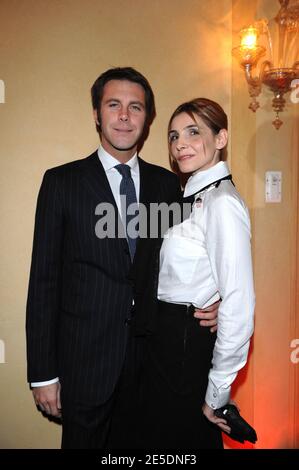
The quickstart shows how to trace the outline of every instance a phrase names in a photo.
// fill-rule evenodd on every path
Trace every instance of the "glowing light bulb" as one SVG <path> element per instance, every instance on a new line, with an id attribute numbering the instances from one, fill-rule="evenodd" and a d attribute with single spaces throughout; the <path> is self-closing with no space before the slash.
<path id="1" fill-rule="evenodd" d="M 241 31 L 241 47 L 247 48 L 248 49 L 252 49 L 256 48 L 257 44 L 257 36 L 258 34 L 256 28 L 250 27 Z"/>

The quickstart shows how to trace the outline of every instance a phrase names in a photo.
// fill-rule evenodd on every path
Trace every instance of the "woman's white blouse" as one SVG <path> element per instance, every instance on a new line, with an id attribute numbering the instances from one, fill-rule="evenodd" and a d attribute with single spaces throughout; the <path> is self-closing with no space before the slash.
<path id="1" fill-rule="evenodd" d="M 207 404 L 215 409 L 224 405 L 229 401 L 231 385 L 240 369 L 246 364 L 250 338 L 253 331 L 253 323 L 255 299 L 253 281 L 250 237 L 250 221 L 247 207 L 232 183 L 226 179 L 218 185 L 212 185 L 202 191 L 201 190 L 215 181 L 230 174 L 226 162 L 220 162 L 207 170 L 198 172 L 188 180 L 185 190 L 184 197 L 197 193 L 191 214 L 185 221 L 171 228 L 165 233 L 160 255 L 160 266 L 158 290 L 158 298 L 163 301 L 177 303 L 189 303 L 202 309 L 221 298 L 218 314 L 218 328 L 206 397 Z"/>

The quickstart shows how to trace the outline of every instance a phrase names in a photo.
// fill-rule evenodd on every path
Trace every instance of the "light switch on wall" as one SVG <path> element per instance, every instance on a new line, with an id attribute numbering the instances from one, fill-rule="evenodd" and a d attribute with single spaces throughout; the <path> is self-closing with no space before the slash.
<path id="1" fill-rule="evenodd" d="M 265 199 L 266 203 L 277 203 L 281 202 L 282 194 L 282 172 L 280 171 L 267 171 L 265 174 Z"/>

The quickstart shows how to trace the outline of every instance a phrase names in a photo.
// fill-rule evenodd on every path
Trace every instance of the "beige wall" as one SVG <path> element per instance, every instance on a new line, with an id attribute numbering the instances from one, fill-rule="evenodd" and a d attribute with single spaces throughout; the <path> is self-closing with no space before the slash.
<path id="1" fill-rule="evenodd" d="M 283 119 L 284 123 L 278 133 L 271 124 L 274 114 L 269 106 L 272 95 L 268 92 L 261 101 L 263 108 L 257 115 L 256 128 L 255 203 L 255 248 L 257 291 L 257 326 L 255 338 L 255 396 L 254 409 L 256 424 L 261 429 L 260 435 L 263 445 L 267 447 L 280 447 L 290 448 L 298 444 L 298 435 L 295 431 L 294 420 L 298 411 L 298 405 L 295 401 L 295 374 L 298 373 L 299 364 L 293 364 L 290 359 L 291 350 L 290 346 L 291 340 L 298 337 L 296 330 L 296 316 L 299 312 L 296 302 L 296 288 L 294 283 L 296 271 L 296 250 L 299 240 L 296 230 L 298 222 L 298 168 L 299 148 L 294 139 L 299 130 L 298 121 L 295 117 L 295 106 L 291 104 L 289 97 Z M 267 170 L 282 170 L 283 186 L 282 204 L 264 204 L 264 175 Z M 258 2 L 258 17 L 274 17 L 278 7 L 265 0 Z"/>
<path id="2" fill-rule="evenodd" d="M 247 109 L 249 99 L 241 70 L 231 58 L 232 37 L 236 40 L 236 31 L 255 18 L 277 10 L 278 2 L 263 0 L 114 0 L 0 0 L 0 16 L 3 20 L 0 32 L 0 79 L 5 83 L 5 104 L 0 104 L 1 222 L 1 274 L 0 349 L 5 344 L 5 363 L 0 363 L 0 448 L 54 448 L 59 446 L 60 428 L 44 419 L 35 409 L 26 381 L 24 318 L 36 197 L 43 173 L 47 168 L 85 156 L 96 148 L 98 141 L 92 120 L 89 89 L 96 77 L 110 66 L 133 65 L 147 76 L 155 90 L 158 115 L 141 155 L 148 160 L 168 167 L 165 136 L 168 117 L 178 102 L 197 96 L 205 96 L 218 100 L 232 119 L 230 161 L 237 186 L 250 206 L 253 229 L 253 249 L 257 300 L 256 329 L 249 365 L 239 377 L 235 392 L 243 414 L 257 428 L 259 436 L 257 447 L 299 447 L 295 407 L 298 402 L 298 366 L 290 362 L 290 340 L 299 337 L 298 324 L 298 259 L 298 141 L 293 116 L 296 111 L 292 106 L 285 115 L 284 125 L 278 133 L 271 125 L 270 95 L 264 94 L 261 99 L 262 109 L 255 115 Z M 264 174 L 265 170 L 281 170 L 283 174 L 283 203 L 278 205 L 264 204 Z M 278 421 L 283 423 L 282 430 L 277 425 Z"/>
<path id="3" fill-rule="evenodd" d="M 255 448 L 290 448 L 299 446 L 298 417 L 298 382 L 299 364 L 292 363 L 290 359 L 292 350 L 289 345 L 293 339 L 298 338 L 298 316 L 299 312 L 298 295 L 299 286 L 298 279 L 298 189 L 299 173 L 298 160 L 299 156 L 298 139 L 299 128 L 298 119 L 298 105 L 292 105 L 288 95 L 286 111 L 281 115 L 284 123 L 279 132 L 271 125 L 275 115 L 271 109 L 272 93 L 266 89 L 259 98 L 261 107 L 256 114 L 246 109 L 250 101 L 247 91 L 247 87 L 239 66 L 234 61 L 232 80 L 232 170 L 240 190 L 247 201 L 251 210 L 253 237 L 252 243 L 253 249 L 256 293 L 256 326 L 250 363 L 247 372 L 246 380 L 241 386 L 236 395 L 243 411 L 245 404 L 245 414 L 254 424 L 258 432 L 259 439 Z M 238 40 L 236 33 L 239 29 L 261 17 L 273 18 L 278 10 L 279 2 L 266 0 L 233 0 L 233 23 L 234 43 Z M 282 171 L 282 202 L 278 204 L 265 204 L 265 172 L 270 170 Z"/>
<path id="4" fill-rule="evenodd" d="M 147 160 L 167 166 L 166 135 L 167 120 L 177 104 L 196 95 L 209 96 L 220 101 L 230 115 L 231 19 L 231 0 L 150 0 L 0 0 L 0 16 L 3 20 L 0 33 L 0 77 L 6 86 L 6 104 L 0 104 L 1 212 L 2 227 L 1 234 L 1 296 L 0 339 L 5 341 L 6 363 L 0 365 L 0 448 L 36 448 L 59 447 L 60 427 L 44 419 L 35 409 L 26 381 L 24 323 L 27 283 L 31 251 L 34 214 L 37 194 L 43 173 L 47 168 L 88 155 L 99 144 L 92 119 L 89 91 L 93 82 L 101 72 L 112 66 L 134 66 L 146 75 L 155 90 L 158 116 L 152 128 L 151 134 L 142 151 L 142 156 Z M 211 51 L 217 51 L 218 62 L 214 61 Z"/>

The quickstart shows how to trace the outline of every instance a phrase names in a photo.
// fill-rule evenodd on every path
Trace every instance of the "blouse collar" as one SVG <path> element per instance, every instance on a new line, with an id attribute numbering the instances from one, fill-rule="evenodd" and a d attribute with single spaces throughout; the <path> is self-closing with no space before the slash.
<path id="1" fill-rule="evenodd" d="M 207 169 L 208 170 L 199 171 L 191 176 L 188 180 L 184 192 L 184 198 L 194 194 L 198 192 L 202 189 L 216 181 L 229 175 L 230 175 L 230 171 L 226 162 L 220 161 L 215 165 Z"/>

